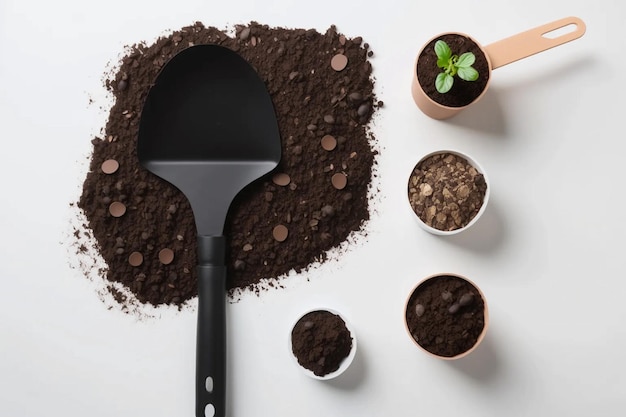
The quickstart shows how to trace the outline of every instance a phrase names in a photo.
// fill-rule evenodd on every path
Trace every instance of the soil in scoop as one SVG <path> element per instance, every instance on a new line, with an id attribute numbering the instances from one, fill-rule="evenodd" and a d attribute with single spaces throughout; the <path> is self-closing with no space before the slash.
<path id="1" fill-rule="evenodd" d="M 292 331 L 292 350 L 300 365 L 312 371 L 315 375 L 323 376 L 338 370 L 343 360 L 350 354 L 352 346 L 352 338 L 342 318 L 337 315 L 325 310 L 318 310 L 306 314 L 297 322 Z"/>
<path id="2" fill-rule="evenodd" d="M 418 59 L 417 66 L 417 78 L 424 92 L 434 101 L 445 106 L 452 107 L 461 107 L 469 104 L 475 100 L 486 88 L 489 77 L 489 65 L 484 53 L 478 45 L 468 37 L 455 34 L 446 34 L 431 41 L 423 50 Z M 437 40 L 442 40 L 447 43 L 454 54 L 460 55 L 466 52 L 471 52 L 475 55 L 476 61 L 472 66 L 479 72 L 479 78 L 475 81 L 468 82 L 463 80 L 457 76 L 454 77 L 454 84 L 450 91 L 444 94 L 439 93 L 436 89 L 435 84 L 435 80 L 438 74 L 443 70 L 437 66 L 437 57 L 434 50 L 434 46 Z"/>
<path id="3" fill-rule="evenodd" d="M 104 135 L 93 139 L 93 154 L 78 205 L 85 213 L 101 254 L 108 266 L 106 279 L 125 285 L 142 303 L 180 305 L 196 295 L 196 232 L 192 211 L 185 197 L 174 187 L 143 169 L 138 163 L 135 148 L 143 102 L 159 70 L 173 55 L 194 44 L 220 44 L 238 52 L 255 67 L 271 94 L 277 115 L 282 142 L 282 159 L 277 169 L 241 192 L 234 201 L 225 224 L 227 243 L 228 288 L 232 293 L 244 288 L 259 291 L 259 282 L 266 277 L 266 286 L 280 286 L 277 278 L 293 270 L 300 272 L 316 261 L 324 261 L 329 250 L 340 245 L 352 232 L 361 231 L 369 216 L 368 197 L 376 153 L 367 126 L 376 108 L 382 105 L 373 94 L 372 68 L 368 58 L 372 53 L 360 38 L 348 39 L 331 26 L 323 35 L 314 30 L 274 28 L 255 23 L 236 27 L 235 35 L 197 23 L 159 39 L 152 45 L 140 44 L 129 47 L 118 71 L 105 82 L 116 99 L 110 111 Z M 347 57 L 348 64 L 341 72 L 331 68 L 331 57 L 341 53 Z M 119 168 L 112 174 L 103 173 L 100 165 L 110 158 L 119 162 Z M 127 209 L 121 217 L 112 216 L 108 207 L 115 202 L 122 202 Z M 321 139 L 331 134 L 338 144 L 331 150 L 323 149 Z M 338 173 L 348 179 L 344 188 L 334 186 L 331 180 Z M 142 263 L 135 267 L 128 262 L 133 251 L 142 254 Z M 158 255 L 164 249 L 172 249 L 174 257 L 165 262 Z M 272 233 L 279 224 L 288 229 L 280 228 L 281 234 Z"/>
<path id="4" fill-rule="evenodd" d="M 474 346 L 485 326 L 484 307 L 484 301 L 475 287 L 466 280 L 453 276 L 442 275 L 430 279 L 418 286 L 409 299 L 406 310 L 406 321 L 409 331 L 418 344 L 431 353 L 445 357 L 452 357 L 465 352 Z"/>

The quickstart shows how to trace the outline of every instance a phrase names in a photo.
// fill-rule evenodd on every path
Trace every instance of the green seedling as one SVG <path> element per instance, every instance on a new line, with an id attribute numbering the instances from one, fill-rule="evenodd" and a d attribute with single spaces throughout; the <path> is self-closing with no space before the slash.
<path id="1" fill-rule="evenodd" d="M 466 81 L 474 81 L 478 79 L 479 74 L 472 66 L 475 61 L 475 55 L 471 52 L 467 52 L 460 55 L 454 55 L 446 42 L 439 40 L 435 43 L 435 52 L 438 58 L 437 62 L 437 66 L 445 71 L 437 75 L 435 82 L 435 87 L 439 93 L 447 93 L 452 87 L 454 83 L 454 76 L 457 75 L 462 79 Z"/>

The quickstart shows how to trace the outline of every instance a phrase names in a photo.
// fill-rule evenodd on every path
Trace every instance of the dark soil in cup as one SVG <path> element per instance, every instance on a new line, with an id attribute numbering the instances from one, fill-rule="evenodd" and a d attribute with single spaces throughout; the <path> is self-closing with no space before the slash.
<path id="1" fill-rule="evenodd" d="M 328 250 L 339 247 L 353 232 L 364 233 L 364 226 L 369 217 L 369 195 L 377 151 L 368 125 L 375 110 L 383 104 L 373 94 L 372 66 L 368 60 L 372 53 L 360 37 L 346 38 L 332 26 L 323 35 L 315 30 L 273 28 L 252 22 L 249 26 L 237 26 L 234 34 L 198 23 L 178 30 L 150 44 L 141 43 L 128 47 L 118 70 L 106 78 L 106 87 L 115 97 L 102 137 L 93 138 L 93 154 L 78 205 L 89 219 L 84 229 L 91 230 L 108 268 L 104 272 L 107 280 L 125 285 L 142 303 L 180 305 L 196 295 L 196 233 L 192 211 L 186 199 L 176 188 L 143 169 L 138 163 L 135 147 L 143 102 L 160 68 L 176 53 L 194 44 L 219 44 L 237 51 L 254 66 L 266 84 L 274 103 L 282 140 L 282 160 L 276 170 L 245 189 L 234 201 L 226 221 L 228 282 L 231 295 L 243 289 L 258 290 L 281 285 L 278 278 L 292 271 L 303 272 L 313 263 L 326 261 Z M 343 64 L 341 68 L 332 68 L 331 61 L 338 54 L 343 55 L 333 61 Z M 102 163 L 112 158 L 120 164 L 107 163 L 103 172 Z M 322 146 L 322 138 L 331 135 L 334 141 L 327 138 Z"/>
<path id="2" fill-rule="evenodd" d="M 318 310 L 306 314 L 297 322 L 292 331 L 291 337 L 292 343 L 292 350 L 301 366 L 312 371 L 315 375 L 323 376 L 338 370 L 343 360 L 350 354 L 352 346 L 352 338 L 343 319 L 337 315 L 325 310 Z"/>
<path id="3" fill-rule="evenodd" d="M 410 297 L 406 309 L 406 322 L 410 333 L 417 343 L 426 350 L 436 355 L 447 357 L 452 357 L 466 352 L 475 345 L 485 325 L 485 318 L 484 314 L 485 304 L 478 290 L 469 282 L 459 277 L 443 275 L 429 279 L 418 286 Z"/>
<path id="4" fill-rule="evenodd" d="M 483 204 L 487 189 L 487 185 L 483 174 L 477 171 L 465 158 L 449 153 L 434 154 L 419 163 L 414 169 L 409 179 L 408 194 L 409 201 L 414 211 L 425 224 L 439 230 L 450 231 L 464 227 L 476 216 Z"/>
<path id="5" fill-rule="evenodd" d="M 462 107 L 471 103 L 483 92 L 487 85 L 489 77 L 489 65 L 484 53 L 478 45 L 468 37 L 456 34 L 446 34 L 433 40 L 425 46 L 418 59 L 416 68 L 418 81 L 425 93 L 434 101 L 447 107 Z M 452 89 L 443 95 L 436 90 L 435 83 L 437 75 L 443 71 L 437 65 L 437 56 L 433 47 L 438 39 L 447 43 L 453 53 L 459 56 L 466 52 L 471 52 L 476 56 L 476 61 L 472 66 L 479 72 L 479 78 L 475 81 L 465 81 L 455 75 Z"/>

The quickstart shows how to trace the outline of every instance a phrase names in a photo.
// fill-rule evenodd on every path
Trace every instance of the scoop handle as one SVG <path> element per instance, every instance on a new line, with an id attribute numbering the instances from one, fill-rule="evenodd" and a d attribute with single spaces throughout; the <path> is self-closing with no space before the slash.
<path id="1" fill-rule="evenodd" d="M 226 413 L 226 324 L 225 315 L 226 291 L 225 243 L 224 236 L 198 236 L 198 309 L 196 363 L 196 417 L 225 417 Z"/>
<path id="2" fill-rule="evenodd" d="M 562 19 L 551 22 L 493 43 L 484 48 L 491 62 L 491 70 L 563 44 L 579 38 L 586 32 L 586 24 L 579 17 L 567 17 Z M 549 38 L 544 35 L 550 32 L 572 24 L 576 26 L 574 30 L 554 38 Z"/>

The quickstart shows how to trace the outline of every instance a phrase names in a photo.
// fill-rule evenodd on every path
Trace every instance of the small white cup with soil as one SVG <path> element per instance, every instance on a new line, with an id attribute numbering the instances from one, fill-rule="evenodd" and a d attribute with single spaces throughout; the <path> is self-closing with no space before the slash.
<path id="1" fill-rule="evenodd" d="M 471 281 L 465 277 L 452 273 L 441 273 L 427 277 L 416 285 L 411 292 L 406 302 L 404 316 L 405 327 L 411 340 L 423 351 L 434 357 L 445 360 L 456 360 L 468 355 L 477 348 L 484 338 L 488 327 L 489 319 L 487 302 L 483 292 Z"/>
<path id="2" fill-rule="evenodd" d="M 449 32 L 440 34 L 427 41 L 418 54 L 413 70 L 412 95 L 416 104 L 423 113 L 434 119 L 446 119 L 455 115 L 480 99 L 485 93 L 490 83 L 492 70 L 581 37 L 586 29 L 584 22 L 576 17 L 567 17 L 532 29 L 493 43 L 484 47 L 468 35 L 460 32 Z M 548 37 L 544 35 L 571 25 L 575 26 L 573 30 L 555 37 Z"/>
<path id="3" fill-rule="evenodd" d="M 298 367 L 309 377 L 320 380 L 329 380 L 337 377 L 346 371 L 353 361 L 356 354 L 357 342 L 354 330 L 346 319 L 338 311 L 328 308 L 320 308 L 305 312 L 292 326 L 289 337 L 289 348 L 291 356 Z"/>
<path id="4" fill-rule="evenodd" d="M 452 150 L 440 150 L 429 153 L 421 158 L 412 170 L 408 180 L 407 194 L 409 205 L 418 223 L 424 230 L 437 235 L 450 235 L 460 233 L 475 224 L 484 213 L 490 196 L 490 188 L 489 181 L 484 169 L 475 159 L 464 153 Z"/>

